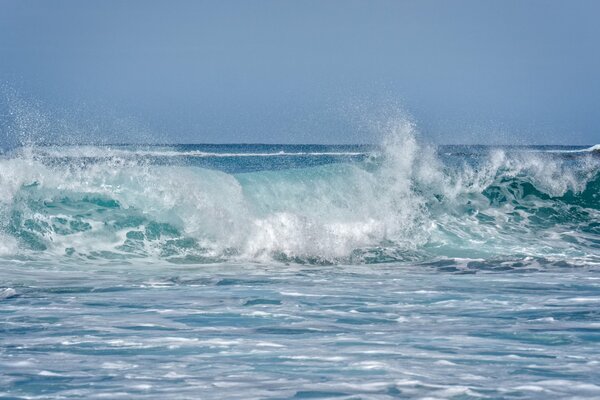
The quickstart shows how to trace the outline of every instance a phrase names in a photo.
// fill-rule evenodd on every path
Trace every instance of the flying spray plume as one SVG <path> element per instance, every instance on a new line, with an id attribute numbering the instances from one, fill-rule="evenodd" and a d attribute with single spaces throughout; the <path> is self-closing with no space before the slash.
<path id="1" fill-rule="evenodd" d="M 454 257 L 503 259 L 568 257 L 575 262 L 597 261 L 590 235 L 598 232 L 594 222 L 600 215 L 598 160 L 590 150 L 483 149 L 423 145 L 414 123 L 405 118 L 392 118 L 379 125 L 383 139 L 379 146 L 348 148 L 294 148 L 281 150 L 256 147 L 222 149 L 208 146 L 50 145 L 44 132 L 51 124 L 30 109 L 15 118 L 18 144 L 0 160 L 0 207 L 3 254 L 35 254 L 39 257 L 65 257 L 73 259 L 120 258 L 166 259 L 175 262 L 218 262 L 226 260 L 275 261 L 309 263 L 375 263 L 393 261 L 423 261 Z M 241 162 L 263 164 L 249 173 L 226 166 Z M 307 168 L 284 168 L 298 158 L 315 165 Z M 475 155 L 468 162 L 459 156 L 466 151 Z"/>

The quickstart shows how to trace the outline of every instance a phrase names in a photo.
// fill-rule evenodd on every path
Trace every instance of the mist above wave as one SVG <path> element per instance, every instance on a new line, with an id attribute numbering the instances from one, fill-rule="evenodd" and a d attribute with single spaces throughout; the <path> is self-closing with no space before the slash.
<path id="1" fill-rule="evenodd" d="M 235 259 L 240 260 L 327 263 L 361 263 L 456 257 L 469 258 L 518 257 L 568 257 L 586 262 L 599 262 L 597 221 L 600 214 L 598 159 L 590 154 L 567 159 L 548 154 L 514 153 L 496 149 L 477 160 L 466 156 L 442 160 L 434 148 L 419 143 L 413 124 L 403 120 L 388 124 L 388 134 L 379 149 L 370 156 L 314 167 L 232 174 L 191 165 L 148 162 L 144 157 L 154 155 L 137 150 L 136 157 L 129 157 L 126 150 L 101 147 L 35 149 L 27 147 L 0 159 L 0 223 L 3 240 L 0 255 L 64 256 L 80 259 L 115 258 L 160 258 L 182 262 L 212 262 Z M 320 157 L 329 152 L 301 152 L 304 157 Z M 282 153 L 260 154 L 260 158 L 281 157 Z"/>

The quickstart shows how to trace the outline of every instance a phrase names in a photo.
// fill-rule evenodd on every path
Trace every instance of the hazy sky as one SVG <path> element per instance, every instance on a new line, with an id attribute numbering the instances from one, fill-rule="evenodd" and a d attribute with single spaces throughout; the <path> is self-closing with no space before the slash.
<path id="1" fill-rule="evenodd" d="M 232 142 L 331 143 L 368 142 L 375 140 L 377 122 L 405 113 L 413 118 L 426 138 L 440 143 L 543 143 L 592 144 L 600 141 L 600 1 L 505 0 L 501 1 L 347 1 L 241 1 L 130 1 L 0 0 L 0 90 L 4 91 L 0 116 L 5 134 L 14 128 L 15 115 L 38 129 L 130 140 L 134 137 L 177 142 Z"/>

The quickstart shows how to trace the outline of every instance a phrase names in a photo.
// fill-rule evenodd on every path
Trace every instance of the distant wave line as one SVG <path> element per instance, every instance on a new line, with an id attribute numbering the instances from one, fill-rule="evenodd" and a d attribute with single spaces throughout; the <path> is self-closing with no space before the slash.
<path id="1" fill-rule="evenodd" d="M 60 158 L 81 158 L 85 157 L 102 158 L 123 156 L 124 157 L 184 157 L 213 158 L 255 157 L 287 157 L 310 156 L 363 156 L 369 154 L 364 152 L 284 152 L 286 151 L 255 153 L 250 152 L 240 153 L 226 153 L 195 151 L 155 151 L 133 150 L 133 151 L 117 149 L 113 149 L 106 151 L 99 150 L 85 151 L 76 150 L 71 152 L 61 149 L 61 151 L 50 151 L 44 150 L 39 152 L 41 155 Z"/>
<path id="2" fill-rule="evenodd" d="M 600 144 L 598 144 L 587 148 L 579 149 L 530 149 L 524 150 L 528 152 L 545 153 L 591 153 L 600 152 Z"/>

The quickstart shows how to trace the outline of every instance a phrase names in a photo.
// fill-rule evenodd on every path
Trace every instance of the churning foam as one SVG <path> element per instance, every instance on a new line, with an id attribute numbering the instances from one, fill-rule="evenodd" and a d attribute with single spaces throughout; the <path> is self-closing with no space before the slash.
<path id="1" fill-rule="evenodd" d="M 595 235 L 590 221 L 598 217 L 598 159 L 590 156 L 575 161 L 558 159 L 549 155 L 513 154 L 500 150 L 493 151 L 481 160 L 457 159 L 449 162 L 438 157 L 435 148 L 419 143 L 412 123 L 401 121 L 389 126 L 389 133 L 378 154 L 365 160 L 316 167 L 234 174 L 187 165 L 159 165 L 99 147 L 70 148 L 64 153 L 55 148 L 56 155 L 24 150 L 0 160 L 0 215 L 2 236 L 0 254 L 23 252 L 86 258 L 153 257 L 194 262 L 209 262 L 227 259 L 326 262 L 355 262 L 397 260 L 414 257 L 541 256 L 555 255 L 589 258 L 590 235 Z M 92 162 L 82 159 L 90 155 L 97 159 Z M 71 159 L 56 162 L 67 153 Z"/>

